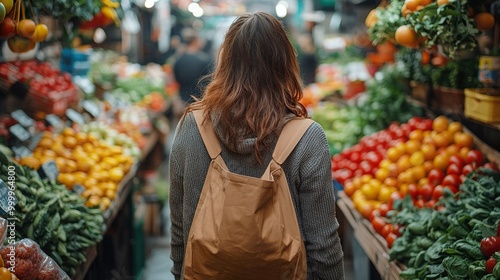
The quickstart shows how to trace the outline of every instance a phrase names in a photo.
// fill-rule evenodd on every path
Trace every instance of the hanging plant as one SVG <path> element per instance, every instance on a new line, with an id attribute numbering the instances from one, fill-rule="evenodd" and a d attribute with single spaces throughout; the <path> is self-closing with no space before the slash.
<path id="1" fill-rule="evenodd" d="M 103 5 L 102 4 L 101 0 L 74 0 L 70 1 L 66 0 L 37 0 L 32 3 L 33 11 L 39 15 L 48 16 L 57 19 L 62 32 L 60 40 L 64 46 L 71 46 L 74 35 L 79 27 L 80 23 L 91 19 L 98 13 Z"/>
<path id="2" fill-rule="evenodd" d="M 400 26 L 404 25 L 406 22 L 401 12 L 402 7 L 404 3 L 404 0 L 393 0 L 386 6 L 380 6 L 375 9 L 374 12 L 371 12 L 371 16 L 366 20 L 366 24 L 369 26 L 368 31 L 369 36 L 375 46 L 383 43 L 387 41 L 394 41 L 396 29 Z"/>
<path id="3" fill-rule="evenodd" d="M 424 43 L 424 48 L 430 48 L 434 46 L 442 46 L 443 50 L 448 57 L 455 58 L 462 52 L 475 52 L 477 47 L 477 42 L 475 36 L 480 33 L 473 18 L 468 16 L 466 2 L 461 0 L 457 1 L 451 0 L 450 2 L 444 1 L 434 2 L 427 5 L 416 11 L 409 13 L 406 18 L 407 22 L 420 37 L 425 38 Z"/>

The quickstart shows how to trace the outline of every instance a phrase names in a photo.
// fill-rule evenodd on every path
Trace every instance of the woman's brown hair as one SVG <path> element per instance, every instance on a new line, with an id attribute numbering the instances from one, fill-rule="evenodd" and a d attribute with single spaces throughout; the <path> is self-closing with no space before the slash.
<path id="1" fill-rule="evenodd" d="M 256 137 L 255 154 L 260 163 L 261 153 L 267 148 L 269 136 L 280 132 L 290 114 L 301 117 L 307 117 L 307 112 L 305 108 L 299 101 L 303 95 L 298 63 L 296 56 L 296 51 L 290 42 L 284 27 L 279 20 L 266 12 L 247 13 L 239 17 L 232 23 L 218 52 L 215 71 L 210 75 L 210 81 L 201 100 L 195 102 L 188 107 L 185 114 L 193 110 L 204 108 L 205 117 L 216 116 L 218 124 L 222 130 L 222 136 L 226 139 L 234 139 L 228 148 L 234 151 L 239 141 L 249 137 Z"/>

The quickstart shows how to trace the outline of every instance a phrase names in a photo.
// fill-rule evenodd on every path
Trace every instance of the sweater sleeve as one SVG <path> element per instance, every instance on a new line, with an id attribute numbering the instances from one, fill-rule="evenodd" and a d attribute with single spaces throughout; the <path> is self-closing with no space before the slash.
<path id="1" fill-rule="evenodd" d="M 182 172 L 183 168 L 181 162 L 181 151 L 182 135 L 178 135 L 178 127 L 175 132 L 174 140 L 170 157 L 169 167 L 170 185 L 169 201 L 171 212 L 170 210 L 171 228 L 171 257 L 173 264 L 171 271 L 175 278 L 177 280 L 181 279 L 183 261 L 184 257 L 183 226 L 183 201 L 183 174 Z"/>
<path id="2" fill-rule="evenodd" d="M 314 123 L 309 129 L 300 142 L 300 148 L 303 152 L 300 168 L 300 182 L 298 190 L 300 208 L 300 213 L 303 226 L 308 263 L 310 279 L 344 279 L 343 251 L 338 233 L 339 225 L 336 217 L 334 192 L 331 171 L 331 159 L 325 134 L 320 124 Z"/>

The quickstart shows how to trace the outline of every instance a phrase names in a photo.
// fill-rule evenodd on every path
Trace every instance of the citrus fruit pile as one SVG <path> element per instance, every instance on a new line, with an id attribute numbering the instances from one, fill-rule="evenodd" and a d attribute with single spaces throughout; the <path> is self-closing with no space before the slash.
<path id="1" fill-rule="evenodd" d="M 49 132 L 45 132 L 37 146 L 33 151 L 33 155 L 21 158 L 18 163 L 37 169 L 44 163 L 53 160 L 57 166 L 59 171 L 58 181 L 63 184 L 69 189 L 73 189 L 77 185 L 84 187 L 84 191 L 80 194 L 87 199 L 87 206 L 94 206 L 99 205 L 103 210 L 108 208 L 111 202 L 116 196 L 120 182 L 130 169 L 135 161 L 133 157 L 124 153 L 124 148 L 116 145 L 111 145 L 99 139 L 94 134 L 80 132 L 70 127 L 65 127 L 60 134 L 53 134 Z"/>

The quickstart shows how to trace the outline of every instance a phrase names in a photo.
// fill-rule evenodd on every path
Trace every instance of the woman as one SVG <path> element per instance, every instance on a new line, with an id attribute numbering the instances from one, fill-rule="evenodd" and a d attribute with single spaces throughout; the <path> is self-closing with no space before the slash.
<path id="1" fill-rule="evenodd" d="M 263 12 L 241 15 L 231 25 L 219 50 L 215 70 L 202 98 L 188 106 L 176 131 L 170 161 L 170 197 L 171 217 L 173 273 L 177 279 L 182 279 L 185 248 L 190 228 L 211 159 L 207 152 L 191 111 L 203 108 L 206 117 L 210 117 L 222 147 L 222 157 L 231 172 L 260 178 L 271 159 L 271 155 L 280 132 L 287 121 L 295 117 L 307 117 L 307 110 L 298 102 L 302 96 L 301 81 L 296 53 L 281 23 L 271 15 Z M 335 215 L 335 201 L 332 184 L 330 155 L 324 131 L 319 124 L 313 122 L 282 166 L 286 176 L 306 250 L 308 279 L 344 279 L 343 254 L 338 233 L 339 225 Z"/>

